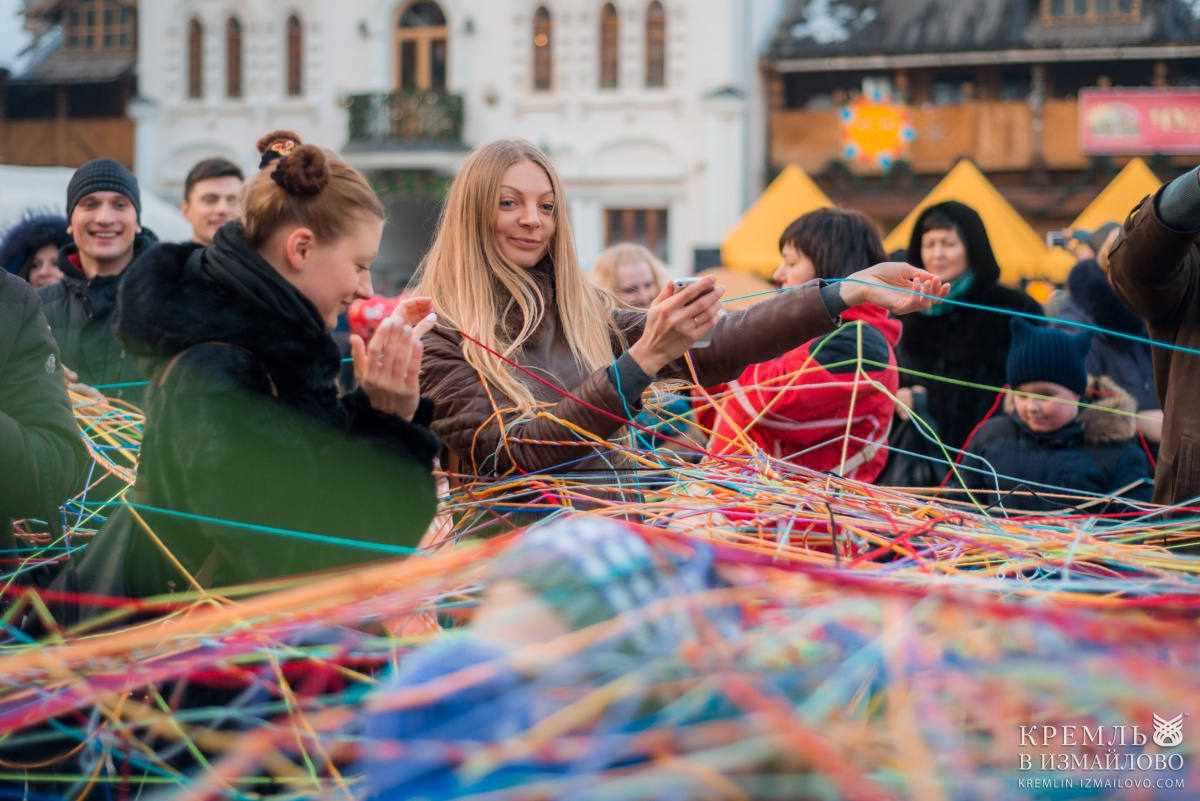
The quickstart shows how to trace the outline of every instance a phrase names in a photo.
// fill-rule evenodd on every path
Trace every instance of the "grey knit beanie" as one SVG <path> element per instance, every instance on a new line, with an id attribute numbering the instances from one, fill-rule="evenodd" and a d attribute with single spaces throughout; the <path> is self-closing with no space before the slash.
<path id="1" fill-rule="evenodd" d="M 108 191 L 120 193 L 131 201 L 140 220 L 141 205 L 139 184 L 135 176 L 125 166 L 110 158 L 102 157 L 91 160 L 76 170 L 69 183 L 67 193 L 66 215 L 69 221 L 74 208 L 83 197 L 95 192 Z"/>

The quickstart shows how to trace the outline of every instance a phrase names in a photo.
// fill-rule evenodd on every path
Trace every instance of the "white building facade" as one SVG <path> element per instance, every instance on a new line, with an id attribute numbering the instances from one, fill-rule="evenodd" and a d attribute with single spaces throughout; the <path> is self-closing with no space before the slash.
<path id="1" fill-rule="evenodd" d="M 188 168 L 201 158 L 218 154 L 253 169 L 256 137 L 274 128 L 293 128 L 309 141 L 341 149 L 349 161 L 375 176 L 452 177 L 471 146 L 502 137 L 525 137 L 549 151 L 564 183 L 581 261 L 586 266 L 613 241 L 639 240 L 663 256 L 675 273 L 691 272 L 695 249 L 716 246 L 761 186 L 765 134 L 756 56 L 777 15 L 781 0 L 542 0 L 254 0 L 158 0 L 139 4 L 139 97 L 131 111 L 138 121 L 137 168 L 145 187 L 177 200 Z"/>

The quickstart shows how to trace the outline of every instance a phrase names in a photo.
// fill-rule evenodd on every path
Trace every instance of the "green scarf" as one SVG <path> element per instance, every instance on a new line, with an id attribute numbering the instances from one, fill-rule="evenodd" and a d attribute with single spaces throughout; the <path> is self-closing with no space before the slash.
<path id="1" fill-rule="evenodd" d="M 974 272 L 969 266 L 963 274 L 951 282 L 949 293 L 944 300 L 951 300 L 960 299 L 967 294 L 974 282 Z M 943 302 L 934 304 L 930 308 L 920 311 L 922 315 L 934 317 L 941 316 L 956 308 L 953 304 Z"/>

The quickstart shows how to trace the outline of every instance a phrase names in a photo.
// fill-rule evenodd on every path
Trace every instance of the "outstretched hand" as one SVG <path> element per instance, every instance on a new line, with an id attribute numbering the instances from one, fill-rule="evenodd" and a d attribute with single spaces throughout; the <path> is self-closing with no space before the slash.
<path id="1" fill-rule="evenodd" d="M 410 422 L 419 404 L 419 374 L 423 349 L 421 337 L 437 323 L 436 315 L 431 313 L 432 301 L 425 296 L 402 300 L 393 312 L 378 328 L 368 345 L 359 335 L 351 335 L 351 346 L 355 376 L 373 408 L 380 412 L 395 415 Z"/>
<path id="2" fill-rule="evenodd" d="M 884 262 L 851 274 L 839 286 L 841 297 L 848 304 L 852 306 L 862 303 L 871 303 L 880 306 L 897 315 L 928 309 L 947 295 L 951 286 L 944 283 L 932 273 L 903 262 Z"/>

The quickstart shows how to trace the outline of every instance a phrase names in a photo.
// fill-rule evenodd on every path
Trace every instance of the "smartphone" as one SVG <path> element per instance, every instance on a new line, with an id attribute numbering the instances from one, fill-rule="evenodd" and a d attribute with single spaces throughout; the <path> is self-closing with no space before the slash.
<path id="1" fill-rule="evenodd" d="M 1059 231 L 1051 231 L 1046 234 L 1045 240 L 1048 248 L 1065 248 L 1067 245 L 1067 238 L 1065 234 Z"/>
<path id="2" fill-rule="evenodd" d="M 674 289 L 676 293 L 682 290 L 688 286 L 701 280 L 697 275 L 691 277 L 679 278 L 673 279 Z M 702 348 L 707 347 L 711 344 L 710 331 L 709 334 L 705 334 L 702 338 L 693 343 L 692 348 Z M 712 287 L 705 292 L 701 293 L 700 297 L 712 291 Z"/>

